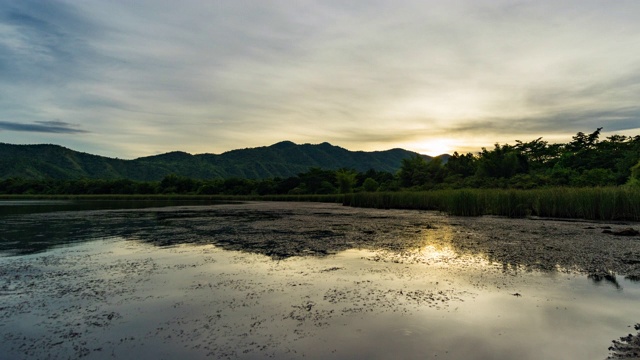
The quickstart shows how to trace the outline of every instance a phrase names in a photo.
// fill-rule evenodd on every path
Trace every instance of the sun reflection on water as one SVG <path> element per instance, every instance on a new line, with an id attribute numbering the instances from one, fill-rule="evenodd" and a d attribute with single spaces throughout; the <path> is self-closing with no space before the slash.
<path id="1" fill-rule="evenodd" d="M 434 265 L 448 267 L 466 268 L 471 266 L 480 268 L 495 267 L 499 265 L 489 259 L 488 255 L 480 252 L 466 251 L 464 244 L 454 241 L 454 237 L 459 236 L 451 226 L 442 225 L 438 227 L 431 227 L 424 229 L 412 239 L 406 241 L 414 245 L 405 248 L 389 249 L 376 249 L 367 258 L 371 260 L 404 264 L 415 264 Z"/>
<path id="2" fill-rule="evenodd" d="M 417 257 L 426 261 L 444 261 L 457 258 L 458 254 L 450 247 L 446 246 L 426 245 L 417 252 Z"/>

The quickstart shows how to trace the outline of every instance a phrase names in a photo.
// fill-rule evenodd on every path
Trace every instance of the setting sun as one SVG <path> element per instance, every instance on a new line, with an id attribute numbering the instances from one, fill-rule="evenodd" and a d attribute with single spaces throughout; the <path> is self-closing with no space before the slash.
<path id="1" fill-rule="evenodd" d="M 417 143 L 408 144 L 407 148 L 411 149 L 417 152 L 422 154 L 426 154 L 432 156 L 436 156 L 444 154 L 452 154 L 457 148 L 457 142 L 451 139 L 443 138 L 438 139 L 432 139 Z"/>

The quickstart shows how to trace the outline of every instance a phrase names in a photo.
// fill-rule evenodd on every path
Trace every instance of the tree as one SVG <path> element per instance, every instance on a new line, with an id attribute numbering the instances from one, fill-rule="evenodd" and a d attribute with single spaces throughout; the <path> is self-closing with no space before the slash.
<path id="1" fill-rule="evenodd" d="M 298 177 L 300 178 L 301 184 L 296 188 L 304 189 L 308 193 L 313 194 L 324 193 L 328 190 L 327 183 L 333 186 L 336 179 L 334 171 L 326 170 L 321 169 L 316 167 L 311 167 L 308 172 L 299 174 Z"/>
<path id="2" fill-rule="evenodd" d="M 365 182 L 368 177 L 374 180 L 379 184 L 392 181 L 395 179 L 395 176 L 391 173 L 384 171 L 377 171 L 373 169 L 370 169 L 363 173 L 358 173 L 356 177 L 357 181 L 356 186 L 363 187 Z"/>
<path id="3" fill-rule="evenodd" d="M 247 195 L 251 194 L 254 188 L 253 183 L 251 180 L 240 178 L 228 178 L 223 181 L 221 185 L 223 194 L 232 195 Z"/>
<path id="4" fill-rule="evenodd" d="M 476 174 L 480 177 L 503 178 L 509 178 L 519 173 L 528 173 L 528 165 L 527 158 L 521 154 L 518 153 L 513 146 L 506 144 L 502 146 L 496 143 L 493 150 L 489 151 L 485 148 L 482 148 L 482 152 L 478 160 L 478 166 Z"/>
<path id="5" fill-rule="evenodd" d="M 516 144 L 513 148 L 516 152 L 525 157 L 529 166 L 531 171 L 536 171 L 553 166 L 558 159 L 561 153 L 561 145 L 555 144 L 550 145 L 540 137 L 537 139 L 530 142 L 523 142 L 519 140 L 516 140 Z"/>
<path id="6" fill-rule="evenodd" d="M 367 178 L 366 178 L 363 184 L 363 189 L 368 192 L 376 192 L 380 185 L 374 178 L 369 177 Z"/>
<path id="7" fill-rule="evenodd" d="M 461 155 L 455 152 L 452 156 L 450 156 L 447 162 L 444 166 L 446 172 L 448 176 L 455 175 L 459 175 L 465 177 L 471 176 L 476 173 L 477 168 L 476 157 L 471 153 Z"/>
<path id="8" fill-rule="evenodd" d="M 572 179 L 571 185 L 580 187 L 587 186 L 593 187 L 594 186 L 606 186 L 614 184 L 614 176 L 612 171 L 608 169 L 597 168 L 593 169 L 586 170 L 579 176 Z"/>
<path id="9" fill-rule="evenodd" d="M 428 178 L 427 164 L 423 157 L 417 154 L 409 158 L 402 159 L 402 164 L 398 174 L 401 187 L 410 187 L 422 185 L 427 182 Z"/>
<path id="10" fill-rule="evenodd" d="M 640 188 L 640 160 L 638 163 L 631 168 L 631 175 L 628 184 L 635 186 L 639 186 Z"/>
<path id="11" fill-rule="evenodd" d="M 162 193 L 177 193 L 182 194 L 192 192 L 194 192 L 198 189 L 199 185 L 195 180 L 184 176 L 180 176 L 175 174 L 171 174 L 166 176 L 165 176 L 159 185 L 159 191 Z"/>
<path id="12" fill-rule="evenodd" d="M 444 178 L 445 172 L 442 162 L 441 158 L 435 157 L 430 160 L 427 164 L 426 168 L 427 176 L 427 184 L 434 185 L 442 182 Z"/>
<path id="13" fill-rule="evenodd" d="M 300 178 L 298 177 L 289 177 L 289 178 L 281 180 L 275 179 L 273 180 L 276 181 L 275 192 L 277 194 L 287 194 L 292 190 L 300 186 L 301 182 Z"/>
<path id="14" fill-rule="evenodd" d="M 322 181 L 319 188 L 317 189 L 315 193 L 318 194 L 332 194 L 337 193 L 337 189 L 336 188 L 331 182 L 327 181 Z"/>
<path id="15" fill-rule="evenodd" d="M 222 191 L 222 186 L 223 180 L 217 180 L 209 181 L 205 182 L 202 186 L 200 186 L 197 192 L 198 194 L 203 195 L 209 195 L 220 194 Z"/>
<path id="16" fill-rule="evenodd" d="M 597 144 L 602 127 L 600 127 L 594 132 L 586 136 L 583 132 L 579 132 L 573 137 L 573 141 L 569 143 L 566 147 L 570 151 L 576 152 L 581 150 L 592 149 Z"/>
<path id="17" fill-rule="evenodd" d="M 336 174 L 335 174 L 340 193 L 344 194 L 352 192 L 353 187 L 356 183 L 356 178 L 357 174 L 354 170 L 346 169 L 341 169 L 336 171 Z"/>
<path id="18" fill-rule="evenodd" d="M 258 195 L 265 195 L 274 194 L 276 191 L 276 184 L 275 180 L 271 179 L 266 179 L 257 182 L 255 188 L 256 186 L 256 191 Z"/>

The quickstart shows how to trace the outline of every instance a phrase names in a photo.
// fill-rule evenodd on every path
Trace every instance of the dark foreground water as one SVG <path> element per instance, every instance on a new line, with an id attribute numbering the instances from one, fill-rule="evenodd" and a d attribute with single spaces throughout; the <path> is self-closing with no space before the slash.
<path id="1" fill-rule="evenodd" d="M 185 206 L 210 205 L 221 202 L 207 200 L 0 200 L 0 217 L 22 214 L 45 213 L 65 211 L 99 210 L 128 209 L 138 209 L 177 206 Z"/>
<path id="2" fill-rule="evenodd" d="M 329 204 L 254 203 L 243 205 L 190 206 L 119 210 L 66 211 L 50 213 L 4 215 L 0 223 L 0 359 L 134 358 L 138 359 L 213 358 L 329 358 L 426 359 L 605 359 L 613 340 L 636 331 L 631 327 L 640 320 L 640 285 L 621 276 L 595 280 L 566 262 L 544 272 L 532 268 L 531 260 L 500 263 L 495 255 L 461 247 L 455 240 L 462 235 L 471 243 L 481 230 L 465 231 L 459 220 L 434 213 L 345 208 Z M 549 223 L 550 229 L 570 240 L 571 224 Z M 509 227 L 509 219 L 495 219 L 496 224 Z"/>

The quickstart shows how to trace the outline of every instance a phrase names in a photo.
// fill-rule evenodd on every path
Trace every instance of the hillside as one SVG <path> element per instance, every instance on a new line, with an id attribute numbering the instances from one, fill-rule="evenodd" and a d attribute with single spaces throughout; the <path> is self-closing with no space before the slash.
<path id="1" fill-rule="evenodd" d="M 327 143 L 298 145 L 288 141 L 284 141 L 270 146 L 234 150 L 220 154 L 202 154 L 194 155 L 179 151 L 129 160 L 116 159 L 79 152 L 57 145 L 16 145 L 0 143 L 0 179 L 15 177 L 30 179 L 75 179 L 84 178 L 117 179 L 122 178 L 145 181 L 159 180 L 171 173 L 197 179 L 229 178 L 234 177 L 253 179 L 279 177 L 284 178 L 308 171 L 312 167 L 327 169 L 351 168 L 361 172 L 371 169 L 380 171 L 395 172 L 399 169 L 402 159 L 410 157 L 416 153 L 401 149 L 394 149 L 374 152 L 352 151 Z"/>

